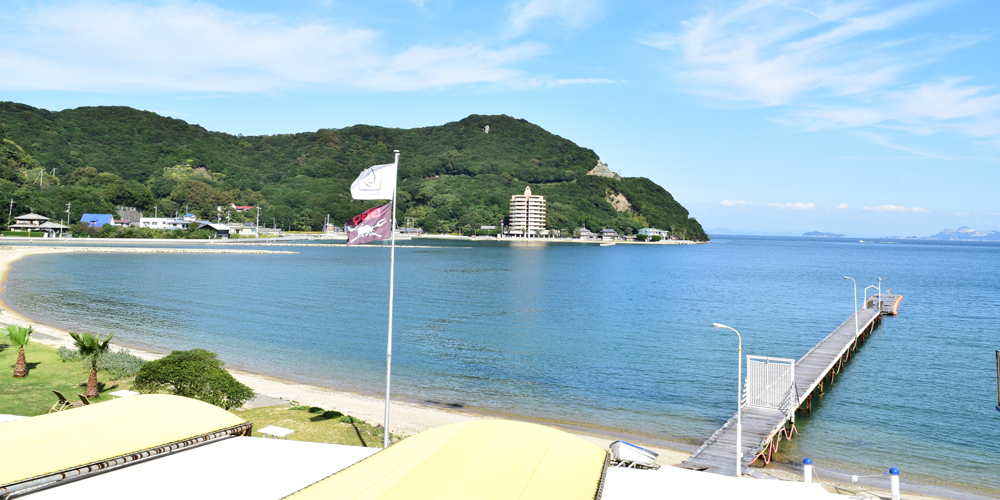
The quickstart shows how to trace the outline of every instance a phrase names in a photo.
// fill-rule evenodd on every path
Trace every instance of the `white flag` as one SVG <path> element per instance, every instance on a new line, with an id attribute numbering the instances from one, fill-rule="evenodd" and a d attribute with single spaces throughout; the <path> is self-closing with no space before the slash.
<path id="1" fill-rule="evenodd" d="M 351 192 L 353 199 L 360 200 L 378 200 L 383 199 L 392 200 L 396 187 L 397 166 L 396 163 L 373 166 L 363 171 L 360 175 L 351 185 Z"/>

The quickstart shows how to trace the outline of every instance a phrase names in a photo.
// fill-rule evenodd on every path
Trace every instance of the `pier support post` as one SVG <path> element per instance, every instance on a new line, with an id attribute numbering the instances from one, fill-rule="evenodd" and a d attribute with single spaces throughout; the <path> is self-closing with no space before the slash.
<path id="1" fill-rule="evenodd" d="M 890 476 L 890 480 L 891 500 L 900 500 L 899 476 L 899 472 L 897 468 L 891 468 L 889 471 Z"/>
<path id="2" fill-rule="evenodd" d="M 812 483 L 812 461 L 809 457 L 803 459 L 804 483 Z"/>

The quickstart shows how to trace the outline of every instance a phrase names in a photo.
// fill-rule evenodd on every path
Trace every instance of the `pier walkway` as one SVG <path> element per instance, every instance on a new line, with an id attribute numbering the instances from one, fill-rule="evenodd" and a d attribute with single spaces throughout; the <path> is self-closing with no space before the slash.
<path id="1" fill-rule="evenodd" d="M 742 451 L 741 472 L 758 458 L 768 463 L 782 438 L 789 439 L 796 431 L 794 424 L 795 411 L 800 408 L 810 412 L 813 394 L 822 394 L 825 386 L 829 386 L 856 349 L 863 343 L 881 321 L 881 312 L 874 308 L 865 308 L 850 317 L 797 361 L 748 356 L 747 378 L 744 384 L 742 415 Z M 678 466 L 731 476 L 736 476 L 736 415 L 734 415 L 693 454 Z M 761 368 L 756 368 L 754 373 L 766 374 L 765 384 L 751 381 L 751 363 L 757 363 Z"/>

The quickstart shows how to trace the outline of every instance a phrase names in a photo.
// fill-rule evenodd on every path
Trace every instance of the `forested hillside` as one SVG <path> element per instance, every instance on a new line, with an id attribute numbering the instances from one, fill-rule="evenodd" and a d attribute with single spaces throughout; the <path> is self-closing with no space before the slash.
<path id="1" fill-rule="evenodd" d="M 398 199 L 401 219 L 434 232 L 458 232 L 506 221 L 510 197 L 530 185 L 534 194 L 546 195 L 549 227 L 568 233 L 583 225 L 595 231 L 608 226 L 628 235 L 645 226 L 674 230 L 679 237 L 708 240 L 699 223 L 664 189 L 646 178 L 610 178 L 585 175 L 598 163 L 598 154 L 525 121 L 505 116 L 474 115 L 445 125 L 413 129 L 396 129 L 365 125 L 275 136 L 242 136 L 208 131 L 200 126 L 125 107 L 87 107 L 55 112 L 8 102 L 0 104 L 0 133 L 4 140 L 0 155 L 0 198 L 14 201 L 14 212 L 34 211 L 56 219 L 64 218 L 65 204 L 71 202 L 74 221 L 83 213 L 110 213 L 118 204 L 166 214 L 188 210 L 203 218 L 216 219 L 218 205 L 262 205 L 262 220 L 295 230 L 319 229 L 328 213 L 338 225 L 376 202 L 357 202 L 350 198 L 349 185 L 363 169 L 374 164 L 391 162 L 393 149 L 401 150 Z M 234 221 L 251 215 L 229 212 Z"/>

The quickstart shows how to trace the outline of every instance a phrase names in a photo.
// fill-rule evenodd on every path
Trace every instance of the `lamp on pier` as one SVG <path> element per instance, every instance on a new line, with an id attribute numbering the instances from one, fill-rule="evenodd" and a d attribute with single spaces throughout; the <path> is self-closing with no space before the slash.
<path id="1" fill-rule="evenodd" d="M 736 476 L 741 478 L 742 464 L 742 433 L 741 424 L 742 402 L 742 339 L 740 333 L 734 328 L 718 323 L 712 323 L 712 326 L 717 329 L 727 329 L 731 330 L 737 334 L 739 343 L 738 363 L 737 394 L 737 426 L 736 449 Z"/>

